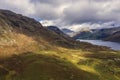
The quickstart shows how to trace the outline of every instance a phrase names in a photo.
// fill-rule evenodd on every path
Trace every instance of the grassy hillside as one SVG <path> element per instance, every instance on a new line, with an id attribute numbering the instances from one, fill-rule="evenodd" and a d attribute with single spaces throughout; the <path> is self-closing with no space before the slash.
<path id="1" fill-rule="evenodd" d="M 0 47 L 0 53 L 4 53 L 0 55 L 7 55 L 11 53 L 11 54 L 15 53 L 16 54 L 28 51 L 35 51 L 39 48 L 38 47 L 41 49 L 47 50 L 48 49 L 55 48 L 54 46 L 58 45 L 60 46 L 72 48 L 76 47 L 78 45 L 79 47 L 79 42 L 78 44 L 73 40 L 69 38 L 65 38 L 64 36 L 57 34 L 54 32 L 43 27 L 42 26 L 40 23 L 33 19 L 23 16 L 19 14 L 17 14 L 7 10 L 0 10 L 0 45 L 3 47 Z"/>
<path id="2" fill-rule="evenodd" d="M 69 49 L 58 47 L 58 49 L 53 51 L 54 50 L 50 50 L 44 51 L 46 50 L 40 51 L 42 50 L 32 53 L 34 52 L 28 52 L 18 55 L 14 55 L 10 57 L 6 58 L 0 60 L 0 66 L 1 64 L 0 71 L 0 80 L 39 80 L 39 79 L 42 80 L 120 80 L 120 56 L 119 52 L 113 51 L 103 51 L 93 52 L 83 51 L 80 49 L 75 50 L 73 49 Z"/>
<path id="3" fill-rule="evenodd" d="M 56 33 L 45 28 L 38 22 L 33 19 L 14 13 L 10 11 L 2 10 L 0 10 L 0 80 L 120 80 L 120 52 L 111 50 L 109 48 L 96 46 L 92 45 L 88 43 L 81 43 L 73 40 L 64 36 L 57 34 Z"/>

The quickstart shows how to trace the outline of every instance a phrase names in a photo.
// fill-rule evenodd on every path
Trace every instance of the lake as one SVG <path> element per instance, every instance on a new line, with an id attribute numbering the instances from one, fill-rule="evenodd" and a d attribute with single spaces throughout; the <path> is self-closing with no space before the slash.
<path id="1" fill-rule="evenodd" d="M 114 50 L 120 50 L 120 43 L 112 42 L 108 41 L 96 40 L 84 40 L 78 39 L 82 42 L 86 42 L 96 45 L 109 47 Z"/>

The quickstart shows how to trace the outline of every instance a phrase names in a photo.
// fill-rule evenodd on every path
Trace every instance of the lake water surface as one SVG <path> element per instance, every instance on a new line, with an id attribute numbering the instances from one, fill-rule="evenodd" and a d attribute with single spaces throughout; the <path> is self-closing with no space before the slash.
<path id="1" fill-rule="evenodd" d="M 120 43 L 112 42 L 108 41 L 96 40 L 82 40 L 80 39 L 81 42 L 86 42 L 96 45 L 109 47 L 114 50 L 120 50 Z"/>

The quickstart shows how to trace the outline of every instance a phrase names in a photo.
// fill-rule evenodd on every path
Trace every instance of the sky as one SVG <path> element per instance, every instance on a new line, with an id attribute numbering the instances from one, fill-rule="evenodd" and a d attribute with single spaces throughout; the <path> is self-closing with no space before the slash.
<path id="1" fill-rule="evenodd" d="M 5 9 L 13 11 L 20 14 L 34 18 L 39 21 L 44 25 L 54 25 L 59 27 L 60 28 L 67 28 L 75 31 L 79 31 L 82 28 L 102 28 L 116 27 L 120 25 L 120 0 L 0 0 L 0 9 Z"/>

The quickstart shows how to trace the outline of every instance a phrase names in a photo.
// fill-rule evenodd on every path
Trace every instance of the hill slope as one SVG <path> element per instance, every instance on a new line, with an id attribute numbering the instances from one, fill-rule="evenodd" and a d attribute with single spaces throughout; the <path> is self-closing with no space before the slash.
<path id="1" fill-rule="evenodd" d="M 62 36 L 67 39 L 72 40 L 72 38 L 71 38 L 61 30 L 57 27 L 55 26 L 49 26 L 46 28 L 56 33 L 57 34 Z"/>
<path id="2" fill-rule="evenodd" d="M 40 23 L 33 19 L 23 16 L 19 14 L 17 14 L 7 10 L 0 10 L 0 45 L 6 46 L 8 45 L 13 47 L 14 46 L 18 46 L 14 48 L 13 52 L 15 52 L 15 48 L 21 49 L 20 52 L 23 48 L 23 44 L 24 46 L 25 50 L 26 49 L 25 47 L 32 47 L 28 45 L 35 45 L 40 46 L 42 47 L 40 48 L 47 48 L 46 46 L 50 47 L 51 43 L 53 45 L 57 45 L 65 47 L 74 47 L 74 43 L 75 41 L 71 39 L 69 39 L 61 35 L 57 34 L 54 32 L 43 27 L 42 26 Z M 40 44 L 38 45 L 38 43 L 42 43 L 43 45 Z M 13 48 L 11 49 L 9 50 L 12 50 Z"/>
<path id="3" fill-rule="evenodd" d="M 60 35 L 46 28 L 42 27 L 42 25 L 38 22 L 33 19 L 12 12 L 7 10 L 0 10 L 0 80 L 120 80 L 120 52 L 111 50 L 109 48 L 96 46 L 86 43 L 81 43 L 73 40 L 62 35 Z"/>

